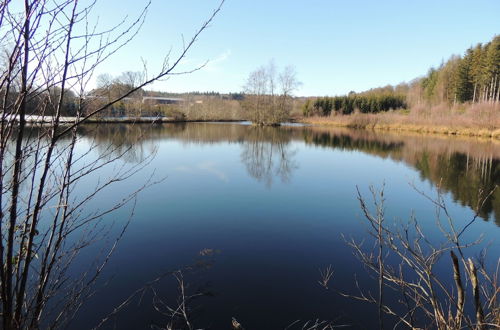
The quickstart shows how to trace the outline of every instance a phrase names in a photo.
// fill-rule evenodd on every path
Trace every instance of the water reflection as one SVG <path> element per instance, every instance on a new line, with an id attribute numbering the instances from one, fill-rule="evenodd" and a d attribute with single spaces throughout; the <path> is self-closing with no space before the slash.
<path id="1" fill-rule="evenodd" d="M 291 139 L 291 134 L 287 131 L 270 127 L 251 127 L 248 137 L 243 143 L 241 157 L 241 161 L 245 165 L 249 175 L 259 181 L 264 183 L 269 187 L 271 186 L 275 177 L 280 178 L 282 182 L 287 182 L 291 179 L 292 171 L 299 167 L 293 158 L 297 150 L 292 150 L 290 143 Z"/>
<path id="2" fill-rule="evenodd" d="M 94 147 L 100 156 L 109 159 L 119 157 L 122 161 L 132 164 L 137 164 L 142 162 L 156 152 L 156 141 L 162 137 L 154 134 L 160 132 L 155 132 L 154 126 L 148 125 L 128 125 L 122 124 L 118 125 L 110 124 L 102 125 L 86 125 L 79 127 L 79 132 L 80 138 L 87 140 L 88 144 Z"/>
<path id="3" fill-rule="evenodd" d="M 104 153 L 109 150 L 109 145 L 115 146 L 117 153 L 130 148 L 124 161 L 131 162 L 140 162 L 153 152 L 157 143 L 162 140 L 172 139 L 187 144 L 202 144 L 233 143 L 241 146 L 240 159 L 247 171 L 249 176 L 270 187 L 276 179 L 286 182 L 292 181 L 293 173 L 299 166 L 296 160 L 296 149 L 293 142 L 335 149 L 357 151 L 407 164 L 418 171 L 422 179 L 436 185 L 440 185 L 443 190 L 452 194 L 453 198 L 465 206 L 476 209 L 478 205 L 479 191 L 488 192 L 500 183 L 500 144 L 496 141 L 475 139 L 428 136 L 413 134 L 378 133 L 364 130 L 328 129 L 309 127 L 255 127 L 247 125 L 208 123 L 190 123 L 188 124 L 138 125 L 88 125 L 81 129 L 80 134 L 84 137 L 95 140 L 97 148 Z M 496 190 L 478 212 L 483 219 L 494 217 L 500 226 L 500 191 Z"/>
<path id="4" fill-rule="evenodd" d="M 361 135 L 360 132 L 350 132 L 352 135 L 341 132 L 329 132 L 315 131 L 312 129 L 304 131 L 304 139 L 306 143 L 311 143 L 315 145 L 326 147 L 331 147 L 343 150 L 353 150 L 355 151 L 374 152 L 378 155 L 385 157 L 393 152 L 401 149 L 405 144 L 401 141 L 382 141 L 374 139 L 369 139 Z"/>
<path id="5" fill-rule="evenodd" d="M 460 201 L 462 205 L 467 206 L 477 210 L 480 197 L 479 191 L 486 195 L 500 183 L 499 160 L 489 155 L 483 155 L 476 157 L 471 157 L 471 155 L 458 152 L 454 152 L 449 154 L 441 154 L 433 155 L 423 151 L 417 158 L 415 163 L 413 164 L 423 177 L 437 184 L 440 184 L 443 189 L 452 193 L 456 201 Z M 492 215 L 500 225 L 500 208 L 497 202 L 500 196 L 498 191 L 495 191 L 491 198 L 488 198 L 483 206 L 479 210 L 479 214 L 482 218 L 487 219 Z"/>
<path id="6" fill-rule="evenodd" d="M 142 161 L 154 151 L 154 144 L 160 140 L 171 139 L 187 144 L 237 143 L 242 146 L 241 161 L 245 165 L 250 176 L 270 187 L 274 179 L 278 178 L 283 182 L 289 182 L 293 171 L 298 167 L 294 159 L 295 152 L 290 144 L 296 132 L 290 130 L 268 127 L 258 127 L 243 125 L 208 123 L 150 125 L 144 124 L 128 125 L 124 124 L 102 125 L 90 125 L 83 127 L 80 131 L 81 135 L 96 141 L 97 151 L 101 153 L 109 152 L 110 145 L 114 146 L 115 154 L 120 154 L 129 149 L 126 153 L 123 160 L 132 163 L 137 163 Z"/>
<path id="7" fill-rule="evenodd" d="M 454 200 L 477 211 L 482 218 L 486 220 L 493 216 L 500 226 L 500 191 L 496 190 L 486 201 L 482 207 L 478 206 L 479 200 L 500 184 L 500 147 L 497 141 L 460 138 L 453 138 L 417 135 L 404 135 L 388 133 L 380 134 L 368 131 L 354 130 L 336 130 L 332 131 L 317 129 L 304 132 L 304 139 L 306 143 L 327 147 L 351 150 L 357 150 L 381 157 L 404 162 L 417 170 L 423 180 L 427 180 L 434 185 L 439 185 L 443 191 L 451 193 Z"/>

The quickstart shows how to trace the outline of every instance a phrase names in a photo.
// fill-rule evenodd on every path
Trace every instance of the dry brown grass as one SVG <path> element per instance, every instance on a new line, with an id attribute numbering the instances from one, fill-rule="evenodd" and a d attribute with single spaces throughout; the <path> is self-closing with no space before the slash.
<path id="1" fill-rule="evenodd" d="M 456 106 L 451 108 L 445 105 L 440 105 L 432 107 L 415 106 L 409 111 L 393 111 L 375 114 L 366 114 L 356 113 L 349 115 L 333 115 L 329 117 L 318 117 L 302 118 L 300 121 L 311 124 L 383 130 L 394 130 L 455 135 L 474 136 L 478 136 L 496 138 L 500 138 L 500 103 L 483 103 L 485 104 L 464 105 Z"/>

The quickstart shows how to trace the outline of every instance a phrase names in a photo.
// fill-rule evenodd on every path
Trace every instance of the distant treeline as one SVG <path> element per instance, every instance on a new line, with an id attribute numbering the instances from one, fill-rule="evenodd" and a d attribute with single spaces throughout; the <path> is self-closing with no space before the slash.
<path id="1" fill-rule="evenodd" d="M 374 113 L 396 109 L 412 108 L 416 106 L 430 107 L 443 104 L 450 106 L 463 104 L 480 103 L 491 103 L 500 102 L 500 36 L 495 36 L 491 41 L 485 44 L 479 44 L 466 50 L 464 56 L 454 55 L 447 61 L 443 63 L 437 68 L 431 68 L 427 74 L 408 83 L 402 83 L 396 86 L 390 85 L 360 93 L 351 92 L 345 96 L 325 97 L 312 99 L 308 98 L 302 108 L 302 112 L 306 116 L 316 115 L 321 116 L 328 116 L 334 112 L 338 114 L 349 114 L 355 111 L 366 113 Z"/>
<path id="2" fill-rule="evenodd" d="M 214 91 L 205 92 L 195 91 L 188 92 L 182 93 L 176 93 L 156 91 L 146 91 L 148 96 L 161 97 L 166 97 L 183 98 L 193 96 L 198 96 L 215 97 L 226 100 L 243 100 L 245 96 L 244 92 L 238 93 L 222 93 Z"/>
<path id="3" fill-rule="evenodd" d="M 320 98 L 314 100 L 308 99 L 303 107 L 303 115 L 308 116 L 314 115 L 327 116 L 333 111 L 344 114 L 349 114 L 357 110 L 363 113 L 375 113 L 388 110 L 406 108 L 406 99 L 405 95 L 399 94 L 375 93 L 371 92 L 366 94 L 368 95 L 351 93 L 347 96 L 326 97 Z"/>
<path id="4" fill-rule="evenodd" d="M 350 114 L 357 111 L 364 113 L 377 113 L 391 110 L 406 109 L 424 109 L 431 112 L 432 107 L 449 109 L 455 106 L 459 108 L 476 103 L 488 103 L 493 110 L 500 101 L 500 34 L 485 44 L 478 44 L 466 50 L 463 56 L 455 55 L 436 68 L 431 68 L 427 74 L 408 83 L 371 89 L 360 93 L 351 92 L 347 95 L 340 96 L 300 99 L 295 98 L 291 103 L 294 112 L 302 110 L 303 116 L 328 116 L 332 114 Z M 256 95 L 263 92 L 261 87 L 258 92 L 246 90 L 240 93 L 199 92 L 179 93 L 139 90 L 100 113 L 104 116 L 166 116 L 181 119 L 247 119 L 252 111 L 243 111 L 242 107 L 251 108 L 260 108 L 259 113 L 270 115 L 269 109 L 263 109 L 264 101 L 252 102 Z M 62 114 L 66 116 L 74 116 L 80 106 L 84 114 L 124 94 L 140 83 L 143 78 L 140 72 L 125 72 L 116 77 L 104 74 L 97 77 L 97 87 L 85 95 L 78 96 L 71 90 L 65 90 L 63 101 Z M 54 113 L 54 106 L 58 101 L 61 91 L 56 88 L 51 88 L 47 91 L 34 93 L 28 97 L 29 114 L 42 114 L 49 115 Z M 145 96 L 154 97 L 175 98 L 180 99 L 174 104 L 166 104 L 142 102 Z M 20 92 L 11 90 L 5 99 L 9 102 L 14 102 Z M 272 99 L 276 93 L 266 91 L 260 96 L 264 99 Z M 0 90 L 0 97 L 4 98 L 4 91 Z"/>
<path id="5" fill-rule="evenodd" d="M 468 49 L 465 53 L 463 57 L 457 56 L 453 56 L 445 63 L 436 69 L 430 69 L 427 75 L 419 81 L 423 94 L 422 96 L 426 101 L 434 103 L 439 102 L 458 103 L 471 102 L 496 102 L 500 101 L 500 35 L 493 38 L 493 40 L 483 45 L 479 44 Z"/>

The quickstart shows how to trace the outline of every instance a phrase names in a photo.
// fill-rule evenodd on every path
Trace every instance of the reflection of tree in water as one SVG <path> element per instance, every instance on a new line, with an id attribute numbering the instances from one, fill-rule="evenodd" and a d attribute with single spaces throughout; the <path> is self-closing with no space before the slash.
<path id="1" fill-rule="evenodd" d="M 137 124 L 88 125 L 81 129 L 80 134 L 93 143 L 100 154 L 107 154 L 114 156 L 123 153 L 123 160 L 132 163 L 139 163 L 156 151 L 155 146 L 158 140 L 174 139 L 183 143 L 207 144 L 218 143 L 236 143 L 244 145 L 241 158 L 251 176 L 260 181 L 265 182 L 268 186 L 272 185 L 274 177 L 279 177 L 284 183 L 289 181 L 293 170 L 297 167 L 293 159 L 295 152 L 290 150 L 289 144 L 293 136 L 294 131 L 286 128 L 258 127 L 243 125 L 235 125 L 208 123 L 193 123 L 187 124 L 180 123 L 176 124 L 151 125 Z"/>
<path id="2" fill-rule="evenodd" d="M 455 200 L 459 202 L 464 206 L 468 206 L 476 210 L 480 199 L 493 190 L 495 186 L 500 185 L 500 160 L 490 156 L 476 157 L 472 157 L 466 154 L 457 152 L 450 154 L 443 154 L 431 155 L 427 152 L 422 152 L 418 158 L 415 166 L 423 178 L 428 179 L 436 184 L 440 184 L 442 189 L 446 191 L 451 192 Z M 486 200 L 483 206 L 478 212 L 483 219 L 487 219 L 493 214 L 498 224 L 500 225 L 500 193 L 497 189 L 491 197 Z M 484 194 L 480 197 L 480 191 Z"/>
<path id="3" fill-rule="evenodd" d="M 403 147 L 404 143 L 400 141 L 385 141 L 357 138 L 347 134 L 331 134 L 327 132 L 321 132 L 317 133 L 313 131 L 303 131 L 306 142 L 312 143 L 316 145 L 328 147 L 333 147 L 337 149 L 348 150 L 357 150 L 367 152 L 375 152 L 379 155 L 384 157 L 393 152 L 398 150 Z"/>
<path id="4" fill-rule="evenodd" d="M 148 157 L 154 152 L 157 141 L 171 139 L 190 144 L 238 143 L 242 145 L 241 160 L 252 177 L 270 186 L 276 177 L 287 183 L 297 165 L 293 158 L 295 154 L 290 145 L 291 140 L 303 140 L 307 144 L 344 150 L 356 150 L 396 161 L 402 161 L 416 169 L 424 180 L 429 180 L 434 185 L 440 184 L 443 191 L 450 192 L 455 200 L 473 209 L 477 207 L 479 190 L 487 192 L 500 183 L 500 149 L 496 144 L 472 139 L 441 138 L 418 135 L 409 135 L 385 133 L 381 134 L 366 130 L 357 130 L 283 127 L 279 128 L 224 124 L 200 123 L 174 124 L 152 125 L 138 124 L 88 125 L 81 128 L 80 134 L 83 138 L 91 141 L 100 154 L 118 155 L 124 153 L 124 161 L 136 163 Z M 480 212 L 480 216 L 486 220 L 493 215 L 500 226 L 500 188 L 486 202 Z M 33 135 L 37 136 L 42 133 L 33 131 Z"/>
<path id="5" fill-rule="evenodd" d="M 154 133 L 154 125 L 142 124 L 111 124 L 109 125 L 88 125 L 81 128 L 79 132 L 98 153 L 101 157 L 105 156 L 109 158 L 118 157 L 123 161 L 127 163 L 137 164 L 144 161 L 156 152 L 155 139 L 151 137 Z"/>
<path id="6" fill-rule="evenodd" d="M 419 136 L 391 135 L 381 135 L 364 131 L 326 131 L 304 130 L 304 138 L 307 143 L 346 150 L 357 150 L 382 157 L 404 162 L 414 167 L 420 174 L 422 180 L 429 180 L 435 186 L 439 185 L 443 191 L 451 193 L 455 201 L 476 210 L 479 200 L 500 184 L 500 151 L 497 146 L 491 143 L 472 140 L 443 139 Z M 484 219 L 488 219 L 493 215 L 496 221 L 500 226 L 500 192 L 498 188 L 486 201 L 478 213 Z"/>
<path id="7" fill-rule="evenodd" d="M 266 186 L 270 187 L 275 177 L 279 177 L 282 182 L 289 182 L 292 173 L 298 166 L 294 160 L 295 150 L 290 150 L 290 144 L 291 136 L 289 131 L 283 129 L 270 127 L 251 127 L 249 134 L 243 143 L 243 150 L 241 154 L 241 160 L 245 165 L 250 176 L 261 182 L 265 182 Z"/>

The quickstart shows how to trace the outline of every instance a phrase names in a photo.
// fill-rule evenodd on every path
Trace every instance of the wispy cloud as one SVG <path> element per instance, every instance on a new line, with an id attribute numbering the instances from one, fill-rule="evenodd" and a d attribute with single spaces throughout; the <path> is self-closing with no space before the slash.
<path id="1" fill-rule="evenodd" d="M 228 178 L 225 173 L 215 167 L 217 165 L 213 162 L 208 162 L 210 161 L 206 162 L 205 162 L 198 164 L 198 168 L 206 171 L 213 174 L 222 181 L 227 182 L 229 181 Z"/>
<path id="2" fill-rule="evenodd" d="M 208 173 L 213 175 L 223 182 L 228 182 L 229 180 L 226 174 L 222 171 L 216 168 L 217 164 L 214 162 L 210 161 L 206 161 L 198 164 L 194 167 L 187 166 L 183 165 L 174 168 L 175 171 L 186 173 L 196 173 L 201 171 L 208 172 Z"/>
<path id="3" fill-rule="evenodd" d="M 232 53 L 230 49 L 227 49 L 227 50 L 220 54 L 216 57 L 214 59 L 210 59 L 204 69 L 211 72 L 219 71 L 221 67 L 221 64 L 227 60 L 231 55 L 231 53 Z"/>

